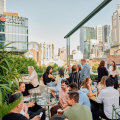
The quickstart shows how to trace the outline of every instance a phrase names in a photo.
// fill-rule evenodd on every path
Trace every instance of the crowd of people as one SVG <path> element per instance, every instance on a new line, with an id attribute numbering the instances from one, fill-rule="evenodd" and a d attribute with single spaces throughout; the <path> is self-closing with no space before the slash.
<path id="1" fill-rule="evenodd" d="M 92 83 L 94 83 L 91 78 L 91 72 L 90 67 L 88 63 L 85 59 L 81 59 L 81 64 L 76 64 L 72 66 L 68 65 L 68 69 L 66 74 L 63 69 L 59 69 L 58 74 L 56 77 L 52 75 L 52 67 L 50 66 L 47 67 L 46 71 L 43 75 L 43 81 L 44 85 L 48 86 L 51 91 L 51 93 L 56 100 L 56 93 L 58 93 L 59 99 L 57 104 L 53 106 L 52 107 L 50 111 L 51 113 L 51 119 L 49 120 L 99 120 L 100 117 L 105 119 L 108 120 L 115 119 L 119 119 L 119 116 L 113 114 L 113 105 L 117 108 L 119 108 L 119 94 L 118 77 L 116 77 L 120 74 L 114 61 L 111 62 L 111 65 L 108 70 L 105 66 L 105 61 L 101 61 L 97 70 L 98 74 L 97 82 L 97 86 L 96 86 Z M 20 98 L 21 98 L 21 100 L 19 104 L 13 109 L 11 111 L 9 114 L 3 117 L 3 120 L 15 120 L 17 119 L 22 120 L 29 120 L 27 119 L 36 120 L 45 120 L 46 116 L 45 109 L 40 106 L 36 103 L 34 102 L 24 103 L 23 101 L 25 97 L 30 95 L 28 91 L 31 89 L 39 87 L 39 83 L 36 71 L 35 72 L 34 67 L 30 66 L 31 67 L 28 67 L 29 76 L 23 78 L 32 81 L 28 84 L 23 83 L 25 82 L 20 82 L 19 84 L 19 88 L 18 92 L 10 96 L 9 100 L 9 104 L 10 103 L 14 102 Z M 60 115 L 56 114 L 59 109 L 60 111 Z M 42 111 L 43 115 L 41 116 L 39 115 Z M 94 96 L 95 100 L 91 99 Z"/>

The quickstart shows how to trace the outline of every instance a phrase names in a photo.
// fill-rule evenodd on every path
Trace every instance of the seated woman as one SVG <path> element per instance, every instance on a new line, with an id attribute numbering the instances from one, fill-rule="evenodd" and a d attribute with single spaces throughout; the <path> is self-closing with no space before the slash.
<path id="1" fill-rule="evenodd" d="M 55 92 L 59 92 L 61 88 L 61 82 L 64 78 L 64 73 L 63 69 L 59 69 L 59 74 L 58 72 L 59 76 L 60 77 L 56 77 L 58 78 L 57 82 L 58 81 L 57 85 L 54 87 L 50 88 L 52 94 L 56 99 Z"/>
<path id="2" fill-rule="evenodd" d="M 30 84 L 26 84 L 25 88 L 26 88 L 24 93 L 22 94 L 25 96 L 29 95 L 28 90 L 32 89 L 33 88 L 39 87 L 38 77 L 36 72 L 33 66 L 28 66 L 28 70 L 29 76 L 25 77 L 24 78 L 24 79 L 29 80 L 30 80 Z"/>
<path id="3" fill-rule="evenodd" d="M 48 66 L 45 73 L 43 75 L 43 79 L 44 85 L 49 85 L 47 86 L 51 87 L 55 86 L 55 79 L 53 75 L 52 74 L 52 66 Z"/>
<path id="4" fill-rule="evenodd" d="M 98 94 L 97 93 L 96 91 L 98 90 L 96 89 L 92 86 L 92 82 L 91 78 L 85 78 L 82 83 L 81 86 L 80 90 L 88 95 L 88 97 L 90 97 Z"/>
<path id="5" fill-rule="evenodd" d="M 40 106 L 33 102 L 28 102 L 30 103 L 24 103 L 24 106 L 22 112 L 21 110 L 21 114 L 22 114 L 27 117 L 27 114 L 25 113 L 29 113 L 29 115 L 31 119 L 37 115 L 39 115 L 42 111 L 43 113 L 43 114 L 41 118 L 41 120 L 45 120 L 46 116 L 45 114 L 45 110 Z M 22 82 L 20 82 L 19 85 L 19 92 L 22 93 L 25 91 L 25 84 Z M 23 99 L 24 101 L 24 96 Z"/>
<path id="6" fill-rule="evenodd" d="M 108 78 L 108 76 L 103 76 L 100 82 L 99 82 L 97 87 L 98 93 L 99 94 L 102 89 L 106 88 L 106 81 Z"/>

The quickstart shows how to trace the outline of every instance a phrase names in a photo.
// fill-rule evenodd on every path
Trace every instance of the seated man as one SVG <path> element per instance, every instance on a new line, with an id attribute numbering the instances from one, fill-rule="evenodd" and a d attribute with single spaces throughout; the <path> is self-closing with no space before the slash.
<path id="1" fill-rule="evenodd" d="M 57 113 L 57 109 L 61 108 L 62 109 L 66 109 L 68 107 L 67 100 L 68 84 L 69 83 L 65 80 L 62 80 L 61 83 L 61 90 L 59 92 L 59 104 L 51 108 L 51 116 L 55 115 Z"/>
<path id="2" fill-rule="evenodd" d="M 92 120 L 92 114 L 90 110 L 87 106 L 78 104 L 79 98 L 79 93 L 74 91 L 70 91 L 67 96 L 67 99 L 68 105 L 72 106 L 64 112 L 64 115 L 70 120 Z"/>
<path id="3" fill-rule="evenodd" d="M 22 114 L 25 116 L 26 116 L 26 112 L 27 114 L 28 112 L 31 119 L 35 116 L 41 114 L 39 113 L 43 112 L 43 114 L 41 118 L 41 120 L 45 120 L 46 116 L 45 114 L 45 110 L 40 106 L 33 102 L 28 102 L 30 103 L 24 103 L 24 107 L 25 109 L 22 110 L 21 113 Z M 19 85 L 19 92 L 22 93 L 25 91 L 25 84 L 22 82 L 20 82 Z M 26 108 L 26 107 L 27 107 L 28 108 Z M 27 112 L 26 110 L 27 109 Z"/>
<path id="4" fill-rule="evenodd" d="M 112 105 L 115 105 L 116 108 L 119 108 L 119 94 L 118 90 L 114 89 L 114 81 L 113 79 L 109 77 L 106 81 L 106 88 L 102 90 L 101 91 L 97 99 L 98 104 L 99 103 L 103 103 L 104 107 L 104 111 L 102 110 L 96 111 L 93 115 L 94 120 L 97 120 L 99 117 L 100 116 L 103 118 L 108 119 L 112 119 L 112 113 L 113 109 Z M 116 119 L 115 115 L 113 115 L 113 119 Z"/>
<path id="5" fill-rule="evenodd" d="M 21 93 L 17 93 L 12 95 L 11 95 L 9 99 L 9 103 L 12 103 L 18 100 L 19 99 L 21 99 L 20 103 L 18 103 L 18 105 L 11 110 L 9 114 L 5 115 L 2 119 L 3 120 L 29 120 L 29 118 L 27 118 L 21 114 L 20 113 L 23 107 L 22 93 L 21 95 Z M 40 115 L 36 116 L 32 119 L 30 120 L 40 120 L 40 116 L 38 116 Z"/>
<path id="6" fill-rule="evenodd" d="M 69 91 L 77 91 L 78 91 L 78 93 L 79 93 L 79 104 L 81 105 L 85 105 L 89 107 L 90 108 L 91 107 L 89 99 L 87 95 L 81 91 L 79 89 L 79 92 L 78 90 L 78 87 L 76 83 L 71 83 L 69 86 Z"/>

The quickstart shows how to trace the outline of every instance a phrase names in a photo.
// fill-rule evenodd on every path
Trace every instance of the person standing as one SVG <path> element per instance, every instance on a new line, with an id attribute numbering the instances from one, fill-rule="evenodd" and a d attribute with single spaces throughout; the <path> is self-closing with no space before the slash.
<path id="1" fill-rule="evenodd" d="M 70 75 L 69 80 L 68 78 L 69 84 L 74 83 L 75 83 L 79 86 L 77 87 L 80 88 L 80 72 L 76 71 L 78 70 L 76 65 L 73 65 L 72 68 L 72 73 Z"/>
<path id="2" fill-rule="evenodd" d="M 90 68 L 88 64 L 87 64 L 85 59 L 81 59 L 82 68 L 80 76 L 80 82 L 81 84 L 85 77 L 86 78 L 90 78 Z"/>
<path id="3" fill-rule="evenodd" d="M 79 99 L 79 93 L 74 91 L 70 91 L 67 96 L 67 101 L 69 106 L 72 106 L 64 112 L 64 115 L 70 120 L 92 120 L 92 114 L 90 110 L 87 106 L 83 105 L 81 105 L 78 103 Z"/>
<path id="4" fill-rule="evenodd" d="M 105 67 L 105 61 L 102 60 L 100 63 L 100 64 L 97 70 L 98 72 L 98 82 L 100 82 L 102 77 L 104 76 L 108 76 L 108 72 L 106 68 Z"/>
<path id="5" fill-rule="evenodd" d="M 56 86 L 55 85 L 55 78 L 52 74 L 52 66 L 48 66 L 45 73 L 43 75 L 43 80 L 44 84 L 49 86 L 50 87 Z"/>
<path id="6" fill-rule="evenodd" d="M 112 60 L 111 65 L 109 68 L 109 75 L 113 80 L 114 78 L 114 88 L 117 89 L 118 87 L 118 79 L 117 75 L 119 75 L 119 72 L 116 65 L 115 61 L 113 61 Z"/>

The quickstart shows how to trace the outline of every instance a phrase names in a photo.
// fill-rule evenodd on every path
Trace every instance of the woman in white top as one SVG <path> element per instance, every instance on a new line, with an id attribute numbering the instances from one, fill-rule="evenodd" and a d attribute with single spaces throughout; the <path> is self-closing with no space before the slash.
<path id="1" fill-rule="evenodd" d="M 25 96 L 29 95 L 28 90 L 32 89 L 33 88 L 39 87 L 38 77 L 36 72 L 33 66 L 28 66 L 28 70 L 29 76 L 23 78 L 29 80 L 30 80 L 30 84 L 26 84 L 26 88 L 24 93 L 22 94 Z"/>
<path id="2" fill-rule="evenodd" d="M 113 61 L 112 60 L 111 65 L 109 68 L 109 75 L 113 80 L 114 78 L 114 88 L 117 89 L 118 87 L 118 79 L 117 75 L 119 75 L 119 71 L 118 70 L 115 62 Z"/>

